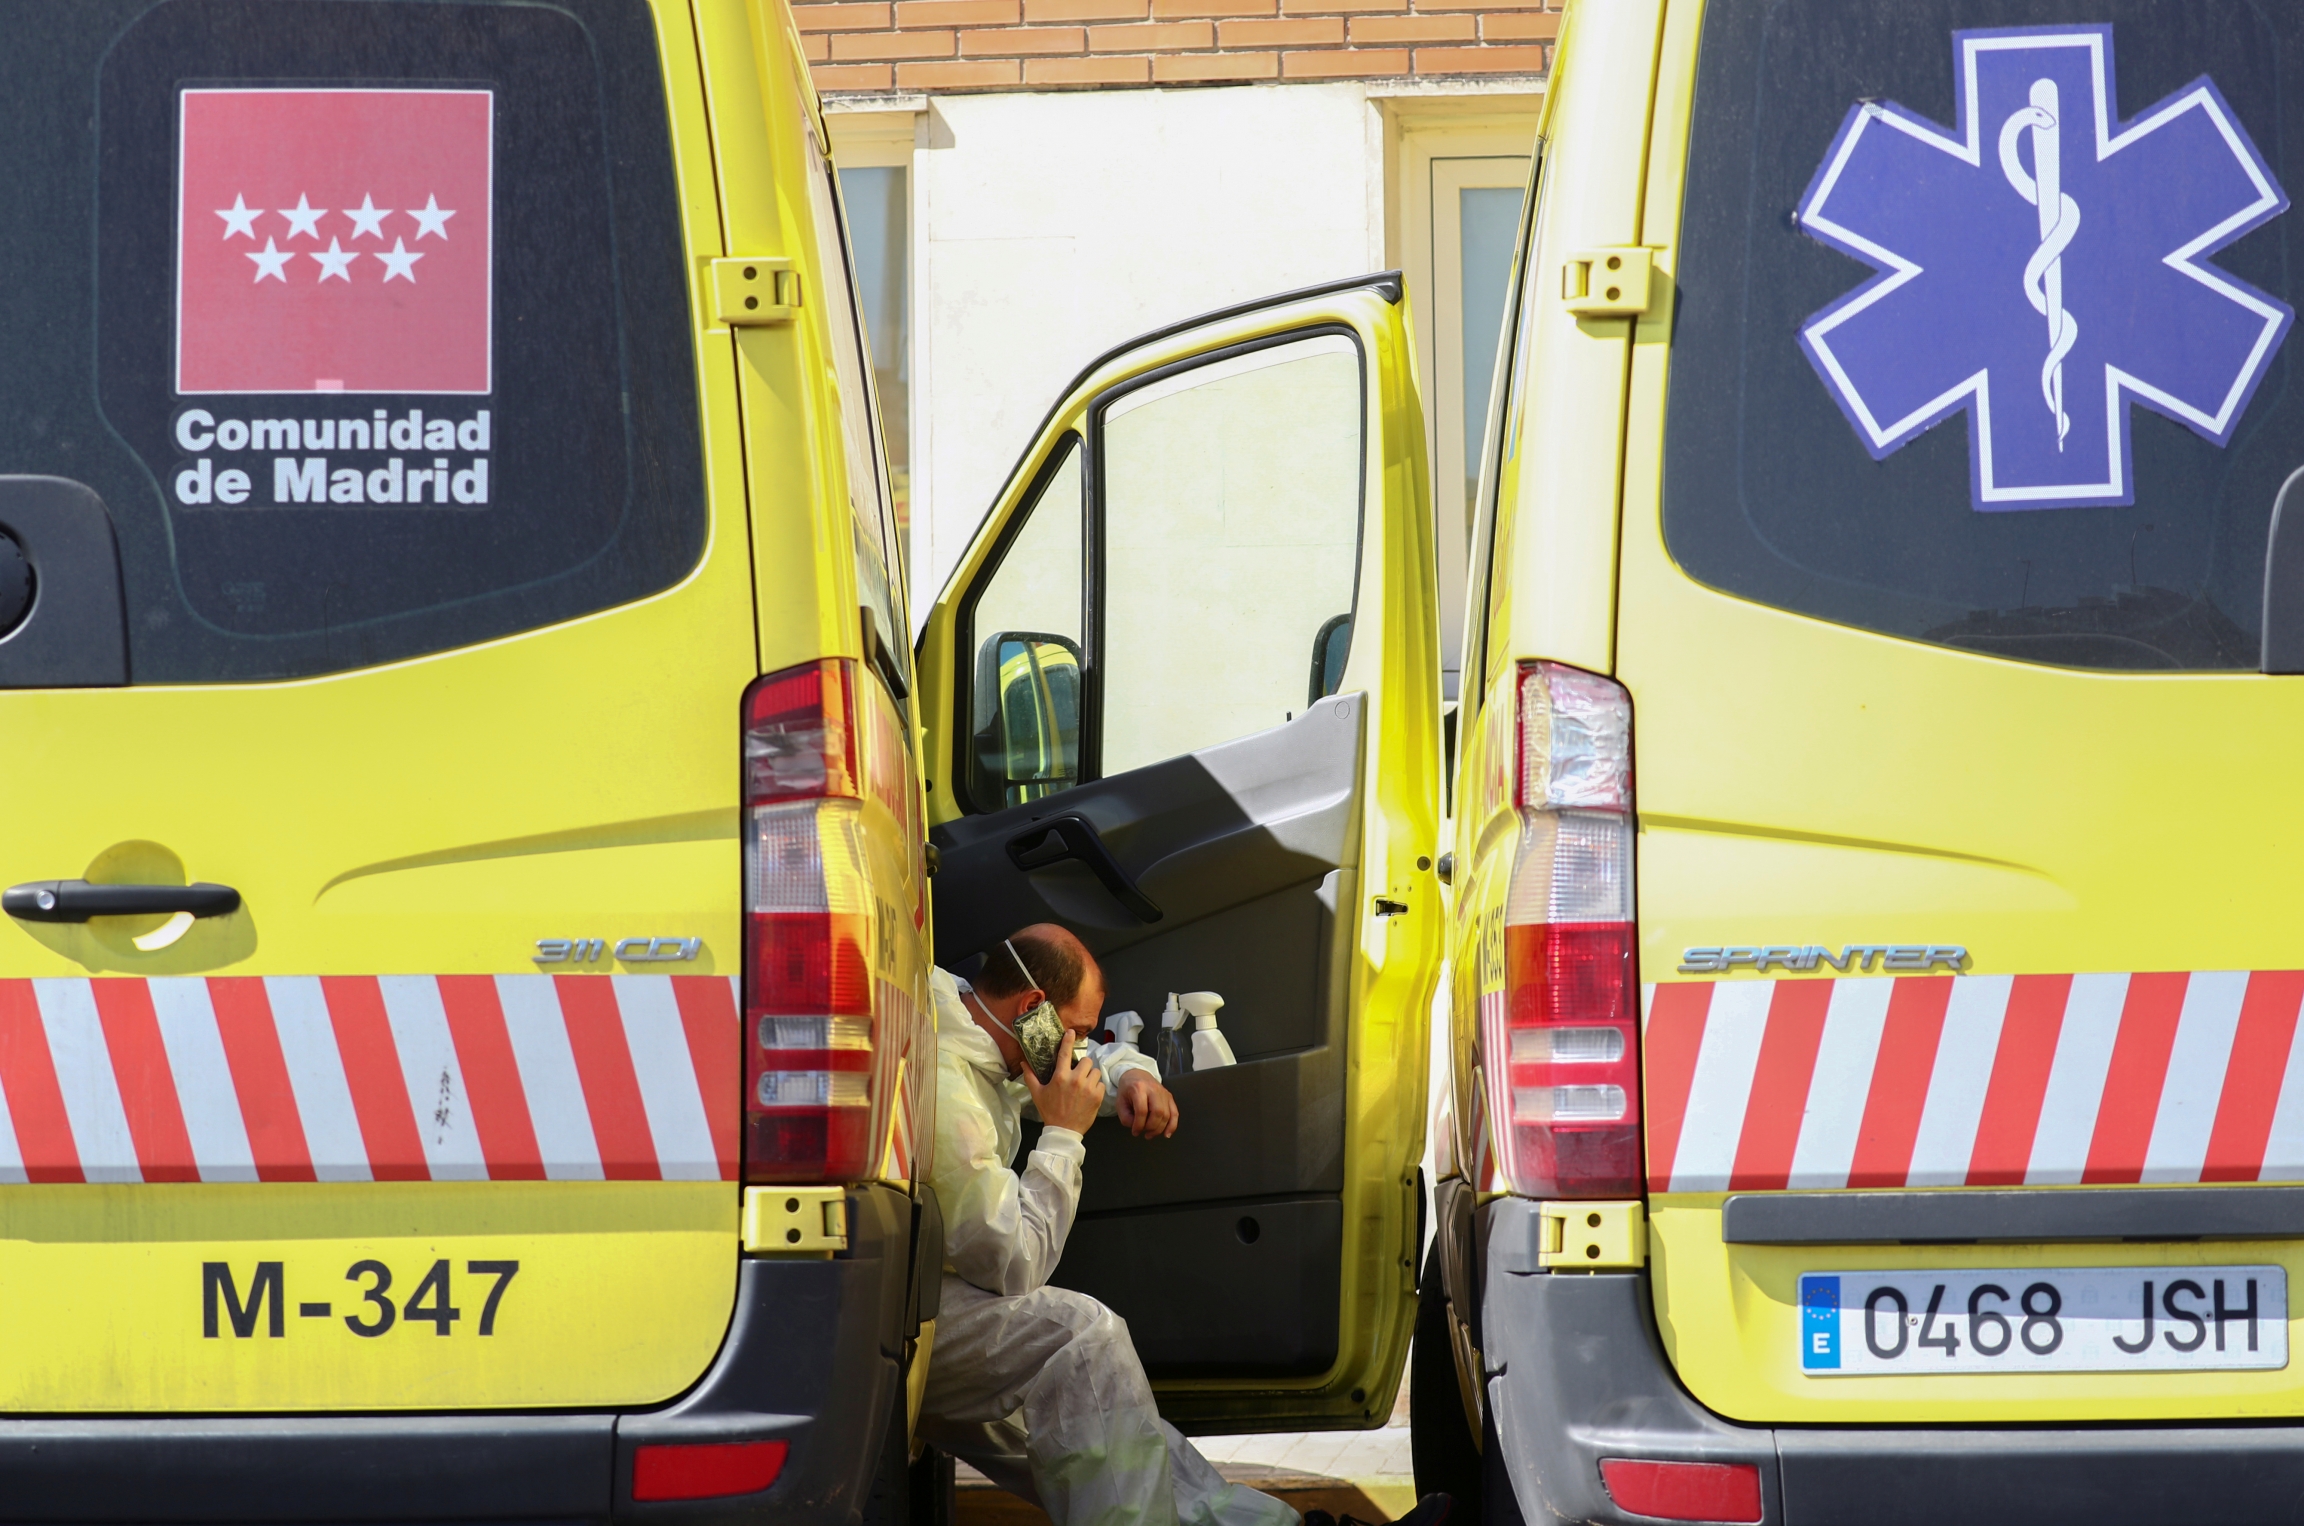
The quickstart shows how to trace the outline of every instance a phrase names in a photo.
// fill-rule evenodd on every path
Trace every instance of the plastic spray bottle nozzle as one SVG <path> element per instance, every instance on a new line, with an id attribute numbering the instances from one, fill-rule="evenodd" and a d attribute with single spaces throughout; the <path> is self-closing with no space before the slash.
<path id="1" fill-rule="evenodd" d="M 1143 1027 L 1143 1019 L 1139 1013 L 1131 1010 L 1112 1014 L 1104 1024 L 1117 1043 L 1134 1045 Z"/>
<path id="2" fill-rule="evenodd" d="M 1211 991 L 1199 991 L 1185 994 L 1176 999 L 1184 1012 L 1192 1016 L 1195 1030 L 1214 1030 L 1217 1026 L 1217 1015 L 1226 1003 L 1221 994 Z"/>
<path id="3" fill-rule="evenodd" d="M 1179 1003 L 1177 993 L 1171 992 L 1167 996 L 1167 1001 L 1162 1013 L 1161 1026 L 1165 1029 L 1176 1029 L 1182 1026 L 1185 1010 Z"/>

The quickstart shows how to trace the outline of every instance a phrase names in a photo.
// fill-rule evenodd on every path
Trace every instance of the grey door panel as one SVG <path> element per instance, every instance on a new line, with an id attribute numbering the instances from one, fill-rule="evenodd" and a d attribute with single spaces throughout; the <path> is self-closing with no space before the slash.
<path id="1" fill-rule="evenodd" d="M 1058 920 L 1073 928 L 1098 955 L 1170 934 L 1178 927 L 1286 885 L 1311 883 L 1356 860 L 1357 786 L 1365 705 L 1358 694 L 1326 699 L 1288 724 L 1232 742 L 1088 783 L 1042 800 L 944 823 L 932 833 L 942 855 L 937 884 L 936 954 L 947 969 L 982 951 L 1006 933 L 1035 920 Z M 1067 814 L 1088 818 L 1120 864 L 1164 912 L 1161 922 L 1142 923 L 1115 900 L 1084 864 L 1070 860 L 1026 872 L 1009 861 L 1005 845 L 1035 823 Z"/>
<path id="2" fill-rule="evenodd" d="M 1325 876 L 1272 889 L 1159 937 L 1116 950 L 1103 958 L 1108 1012 L 1139 1011 L 1146 1019 L 1145 1045 L 1170 990 L 1219 989 L 1227 1002 L 1218 1019 L 1236 1057 L 1243 1063 L 1322 1044 L 1328 1036 L 1323 1021 L 1328 974 L 1324 959 L 1305 962 L 1305 951 L 1326 947 L 1333 922 L 1331 896 L 1320 887 L 1344 873 L 1333 869 Z M 1193 972 L 1221 970 L 1224 980 L 1196 979 L 1181 987 L 1177 981 Z"/>
<path id="3" fill-rule="evenodd" d="M 1171 1078 L 1182 1120 L 1173 1139 L 1135 1140 L 1108 1119 L 1091 1131 L 1081 1208 L 1054 1281 L 1143 1316 L 1134 1331 L 1149 1370 L 1165 1375 L 1320 1372 L 1333 1361 L 1340 1309 L 1346 999 L 1359 885 L 1358 830 L 1366 706 L 1361 694 L 1328 697 L 1284 726 L 937 829 L 936 934 L 938 962 L 963 974 L 1007 932 L 1036 921 L 1057 921 L 1080 935 L 1106 969 L 1109 1011 L 1138 1010 L 1149 1048 L 1167 992 L 1214 989 L 1227 998 L 1220 1020 L 1240 1064 Z M 1141 922 L 1077 859 L 1028 870 L 1013 864 L 1006 845 L 1037 822 L 1068 814 L 1084 817 L 1162 917 Z M 1178 1321 L 1163 1312 L 1222 1304 L 1224 1313 Z M 1260 1225 L 1253 1242 L 1238 1238 L 1244 1213 Z"/>
<path id="4" fill-rule="evenodd" d="M 1101 1123 L 1092 1136 L 1081 1196 L 1081 1213 L 1287 1192 L 1343 1192 L 1343 1044 L 1329 1044 L 1324 1032 L 1314 1047 L 1240 1060 L 1240 1065 L 1167 1077 L 1182 1120 L 1173 1139 L 1137 1139 L 1114 1123 Z M 1318 942 L 1318 958 L 1282 970 L 1302 982 L 1317 981 L 1320 999 L 1335 986 L 1331 939 L 1324 928 Z M 1250 953 L 1260 969 L 1279 970 L 1275 954 Z M 1251 1019 L 1242 1019 L 1236 1045 L 1257 1028 Z M 1213 932 L 1228 928 L 1234 917 L 1209 917 Z M 1237 999 L 1225 989 L 1227 1020 Z M 1257 906 L 1296 897 L 1271 897 Z"/>
<path id="5" fill-rule="evenodd" d="M 1333 1365 L 1337 1349 L 1342 1251 L 1342 1210 L 1336 1196 L 1245 1200 L 1222 1204 L 1083 1217 L 1076 1224 L 1052 1283 L 1093 1294 L 1129 1322 L 1131 1335 L 1148 1374 L 1154 1378 L 1204 1376 L 1274 1377 L 1315 1375 Z"/>

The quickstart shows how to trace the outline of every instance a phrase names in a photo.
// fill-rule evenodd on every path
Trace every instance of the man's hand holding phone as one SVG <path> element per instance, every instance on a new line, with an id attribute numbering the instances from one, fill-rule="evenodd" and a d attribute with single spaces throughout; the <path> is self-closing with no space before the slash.
<path id="1" fill-rule="evenodd" d="M 1045 1126 L 1065 1128 L 1084 1135 L 1097 1118 L 1107 1088 L 1100 1068 L 1093 1060 L 1078 1055 L 1069 1035 L 1058 1052 L 1054 1069 L 1046 1084 L 1039 1081 L 1028 1065 L 1021 1070 L 1021 1077 Z"/>

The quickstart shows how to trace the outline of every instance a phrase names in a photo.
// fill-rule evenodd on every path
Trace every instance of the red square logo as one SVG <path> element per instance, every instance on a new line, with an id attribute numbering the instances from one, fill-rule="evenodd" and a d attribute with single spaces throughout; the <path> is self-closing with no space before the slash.
<path id="1" fill-rule="evenodd" d="M 178 220 L 177 389 L 179 394 L 307 392 L 485 394 L 491 390 L 492 93 L 482 89 L 187 89 L 182 94 Z"/>

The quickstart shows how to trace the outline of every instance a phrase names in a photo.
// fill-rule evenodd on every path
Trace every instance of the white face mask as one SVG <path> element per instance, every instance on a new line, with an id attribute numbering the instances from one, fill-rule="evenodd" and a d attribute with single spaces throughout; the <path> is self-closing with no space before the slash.
<path id="1" fill-rule="evenodd" d="M 1021 1016 L 1013 1027 L 1001 1021 L 972 990 L 971 997 L 985 1017 L 1016 1041 L 1036 1078 L 1044 1084 L 1052 1077 L 1058 1056 L 1069 1035 L 1053 1002 L 1045 999 Z M 1004 945 L 1031 986 L 1040 986 L 1009 940 L 1003 939 Z"/>

